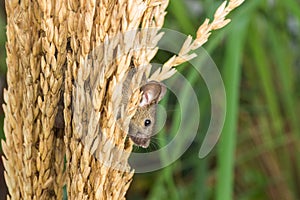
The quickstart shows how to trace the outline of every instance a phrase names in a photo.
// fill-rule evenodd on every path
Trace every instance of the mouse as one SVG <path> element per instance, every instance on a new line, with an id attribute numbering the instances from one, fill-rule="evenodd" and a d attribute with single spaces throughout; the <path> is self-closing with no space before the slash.
<path id="1" fill-rule="evenodd" d="M 142 94 L 141 100 L 139 104 L 135 114 L 132 118 L 129 124 L 129 130 L 127 136 L 133 141 L 134 145 L 144 148 L 146 148 L 149 146 L 151 138 L 154 134 L 154 129 L 156 121 L 156 115 L 157 105 L 162 98 L 163 98 L 166 93 L 166 87 L 163 83 L 156 81 L 151 80 L 148 83 L 145 74 L 143 74 L 140 90 Z M 130 82 L 133 76 L 136 72 L 136 68 L 131 68 L 129 71 L 123 86 L 123 98 L 128 99 L 128 90 Z M 126 102 L 126 99 L 121 101 Z"/>
<path id="2" fill-rule="evenodd" d="M 151 137 L 154 135 L 154 130 L 156 119 L 156 115 L 157 105 L 159 101 L 163 98 L 166 92 L 166 87 L 163 83 L 156 81 L 151 80 L 148 83 L 145 74 L 143 74 L 141 84 L 140 91 L 142 94 L 141 100 L 139 104 L 135 114 L 130 121 L 129 126 L 129 130 L 127 136 L 132 140 L 135 145 L 143 148 L 147 148 L 149 146 Z M 131 67 L 128 72 L 123 84 L 122 95 L 122 99 L 121 101 L 123 105 L 127 105 L 129 98 L 129 87 L 132 79 L 137 70 L 135 67 Z M 60 100 L 58 104 L 58 112 L 55 119 L 54 127 L 58 129 L 63 129 L 65 125 L 64 123 L 63 110 L 63 96 L 62 94 Z"/>

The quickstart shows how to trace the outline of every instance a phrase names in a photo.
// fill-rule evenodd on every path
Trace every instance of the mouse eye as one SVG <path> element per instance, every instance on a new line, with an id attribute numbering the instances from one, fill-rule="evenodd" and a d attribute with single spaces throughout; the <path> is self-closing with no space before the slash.
<path id="1" fill-rule="evenodd" d="M 151 120 L 147 119 L 144 121 L 144 125 L 147 126 L 149 126 L 151 124 Z"/>

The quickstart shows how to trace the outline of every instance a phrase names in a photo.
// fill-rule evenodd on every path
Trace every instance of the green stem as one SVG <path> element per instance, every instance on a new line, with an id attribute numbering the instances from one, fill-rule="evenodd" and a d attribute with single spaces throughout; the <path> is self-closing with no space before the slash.
<path id="1" fill-rule="evenodd" d="M 237 122 L 239 99 L 240 74 L 241 68 L 242 51 L 244 44 L 249 18 L 243 18 L 234 22 L 234 26 L 232 26 L 232 30 L 228 36 L 228 40 L 226 50 L 224 64 L 224 69 L 223 74 L 225 85 L 227 97 L 227 109 L 226 118 L 223 130 L 218 146 L 218 156 L 217 154 L 218 162 L 217 180 L 216 197 L 217 200 L 229 200 L 233 199 L 233 184 L 235 156 L 236 138 Z"/>

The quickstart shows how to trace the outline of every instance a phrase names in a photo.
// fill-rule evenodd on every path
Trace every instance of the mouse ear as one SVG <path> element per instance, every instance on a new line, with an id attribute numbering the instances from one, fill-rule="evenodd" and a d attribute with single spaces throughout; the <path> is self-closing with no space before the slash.
<path id="1" fill-rule="evenodd" d="M 149 105 L 153 103 L 157 103 L 162 99 L 166 92 L 166 86 L 163 84 L 159 82 L 155 81 L 150 81 L 141 87 L 141 90 L 143 93 L 141 101 L 139 105 L 139 106 L 143 107 L 141 106 Z"/>

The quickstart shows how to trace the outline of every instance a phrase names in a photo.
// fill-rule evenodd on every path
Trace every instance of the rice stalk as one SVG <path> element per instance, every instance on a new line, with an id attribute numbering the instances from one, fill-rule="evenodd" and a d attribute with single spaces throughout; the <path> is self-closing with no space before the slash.
<path id="1" fill-rule="evenodd" d="M 66 59 L 66 45 L 67 41 L 66 34 L 67 33 L 66 24 L 64 19 L 66 15 L 66 5 L 62 1 L 53 5 L 51 1 L 34 2 L 26 1 L 6 1 L 6 8 L 8 25 L 7 26 L 7 60 L 8 70 L 7 74 L 8 86 L 4 93 L 6 104 L 3 106 L 5 111 L 5 128 L 6 142 L 2 142 L 5 158 L 3 157 L 6 171 L 5 178 L 9 191 L 11 199 L 62 199 L 63 173 L 64 144 L 59 132 L 53 129 L 54 120 L 57 112 L 57 106 L 59 99 L 61 86 L 63 81 L 62 70 L 63 65 Z"/>
<path id="2" fill-rule="evenodd" d="M 120 111 L 121 88 L 127 71 L 131 62 L 136 66 L 143 66 L 137 73 L 131 85 L 132 91 L 139 88 L 142 73 L 150 67 L 149 63 L 157 51 L 156 43 L 148 45 L 157 35 L 157 31 L 163 24 L 167 1 L 127 1 L 118 1 L 118 3 L 102 1 L 96 1 L 85 7 L 95 9 L 75 9 L 71 12 L 75 19 L 79 18 L 79 23 L 68 23 L 71 37 L 70 44 L 72 50 L 67 56 L 70 61 L 67 66 L 65 92 L 65 108 L 64 112 L 66 125 L 65 129 L 66 133 L 65 137 L 67 152 L 67 180 L 68 196 L 72 199 L 83 199 L 87 198 L 100 199 L 123 199 L 132 179 L 133 173 L 127 162 L 133 144 L 125 144 L 126 135 L 131 117 L 134 115 L 140 96 L 137 89 L 123 112 L 121 119 L 117 122 L 117 116 Z M 81 20 L 82 16 L 94 16 L 87 19 Z M 86 91 L 86 84 L 90 89 L 91 93 Z M 142 31 L 132 31 L 137 29 L 141 27 Z M 118 55 L 115 60 L 113 54 Z M 75 79 L 75 85 L 71 84 Z M 156 29 L 146 29 L 151 27 Z"/>

